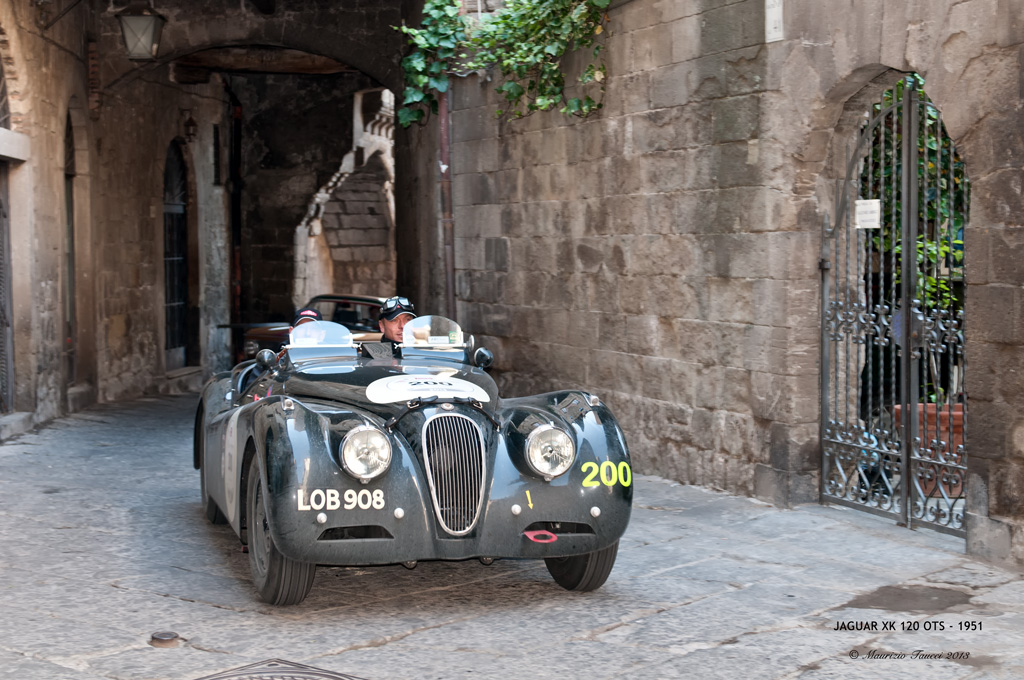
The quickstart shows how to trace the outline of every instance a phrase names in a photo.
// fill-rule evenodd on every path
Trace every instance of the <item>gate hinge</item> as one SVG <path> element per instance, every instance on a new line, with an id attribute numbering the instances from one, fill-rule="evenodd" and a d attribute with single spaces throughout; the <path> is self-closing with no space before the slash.
<path id="1" fill-rule="evenodd" d="M 827 258 L 823 258 L 819 260 L 819 270 L 831 270 L 831 262 Z"/>

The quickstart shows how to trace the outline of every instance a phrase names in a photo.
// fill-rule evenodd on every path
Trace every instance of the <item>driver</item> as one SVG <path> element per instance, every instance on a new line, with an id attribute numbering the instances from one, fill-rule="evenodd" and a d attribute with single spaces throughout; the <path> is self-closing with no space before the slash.
<path id="1" fill-rule="evenodd" d="M 379 346 L 387 356 L 392 357 L 396 354 L 397 346 L 403 339 L 403 329 L 408 322 L 416 317 L 413 304 L 405 297 L 396 296 L 386 299 L 380 309 L 378 321 L 380 329 L 383 334 Z M 374 358 L 380 358 L 375 356 L 377 348 L 371 346 L 371 343 L 363 343 L 364 353 Z"/>

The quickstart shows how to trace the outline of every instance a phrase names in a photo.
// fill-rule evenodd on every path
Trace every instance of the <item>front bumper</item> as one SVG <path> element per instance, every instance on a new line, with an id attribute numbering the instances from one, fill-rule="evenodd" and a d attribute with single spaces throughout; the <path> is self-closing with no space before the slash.
<path id="1" fill-rule="evenodd" d="M 494 462 L 480 517 L 471 533 L 456 538 L 446 533 L 435 519 L 430 495 L 417 459 L 403 450 L 383 477 L 364 485 L 350 478 L 328 458 L 312 464 L 302 483 L 276 483 L 267 497 L 272 536 L 278 550 L 291 559 L 327 565 L 346 566 L 391 564 L 410 561 L 457 560 L 479 557 L 502 558 L 543 558 L 576 555 L 603 549 L 619 539 L 629 523 L 632 487 L 585 487 L 578 469 L 550 482 L 523 476 L 499 450 Z M 524 535 L 525 530 L 545 529 L 554 532 L 558 540 L 540 543 Z"/>

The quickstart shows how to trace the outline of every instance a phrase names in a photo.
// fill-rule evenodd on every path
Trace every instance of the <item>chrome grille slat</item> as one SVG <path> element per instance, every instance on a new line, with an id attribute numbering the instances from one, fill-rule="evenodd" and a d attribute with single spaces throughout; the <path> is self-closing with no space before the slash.
<path id="1" fill-rule="evenodd" d="M 437 414 L 427 419 L 422 434 L 423 455 L 436 516 L 443 529 L 448 533 L 456 536 L 465 535 L 473 529 L 478 519 L 482 505 L 485 473 L 484 445 L 482 433 L 476 423 L 466 416 L 458 414 Z"/>

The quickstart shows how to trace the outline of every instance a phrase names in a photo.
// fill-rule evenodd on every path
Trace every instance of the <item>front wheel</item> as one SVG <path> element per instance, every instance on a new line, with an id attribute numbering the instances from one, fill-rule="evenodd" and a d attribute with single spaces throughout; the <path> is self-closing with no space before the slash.
<path id="1" fill-rule="evenodd" d="M 293 560 L 283 555 L 276 549 L 270 531 L 257 458 L 253 456 L 248 474 L 247 499 L 248 553 L 253 582 L 261 598 L 268 603 L 278 605 L 290 605 L 300 603 L 310 591 L 315 574 L 316 565 Z"/>
<path id="2" fill-rule="evenodd" d="M 584 592 L 595 590 L 603 585 L 607 579 L 614 565 L 618 548 L 618 540 L 614 544 L 603 549 L 581 555 L 559 558 L 546 558 L 545 563 L 549 572 L 556 582 L 565 589 Z"/>

